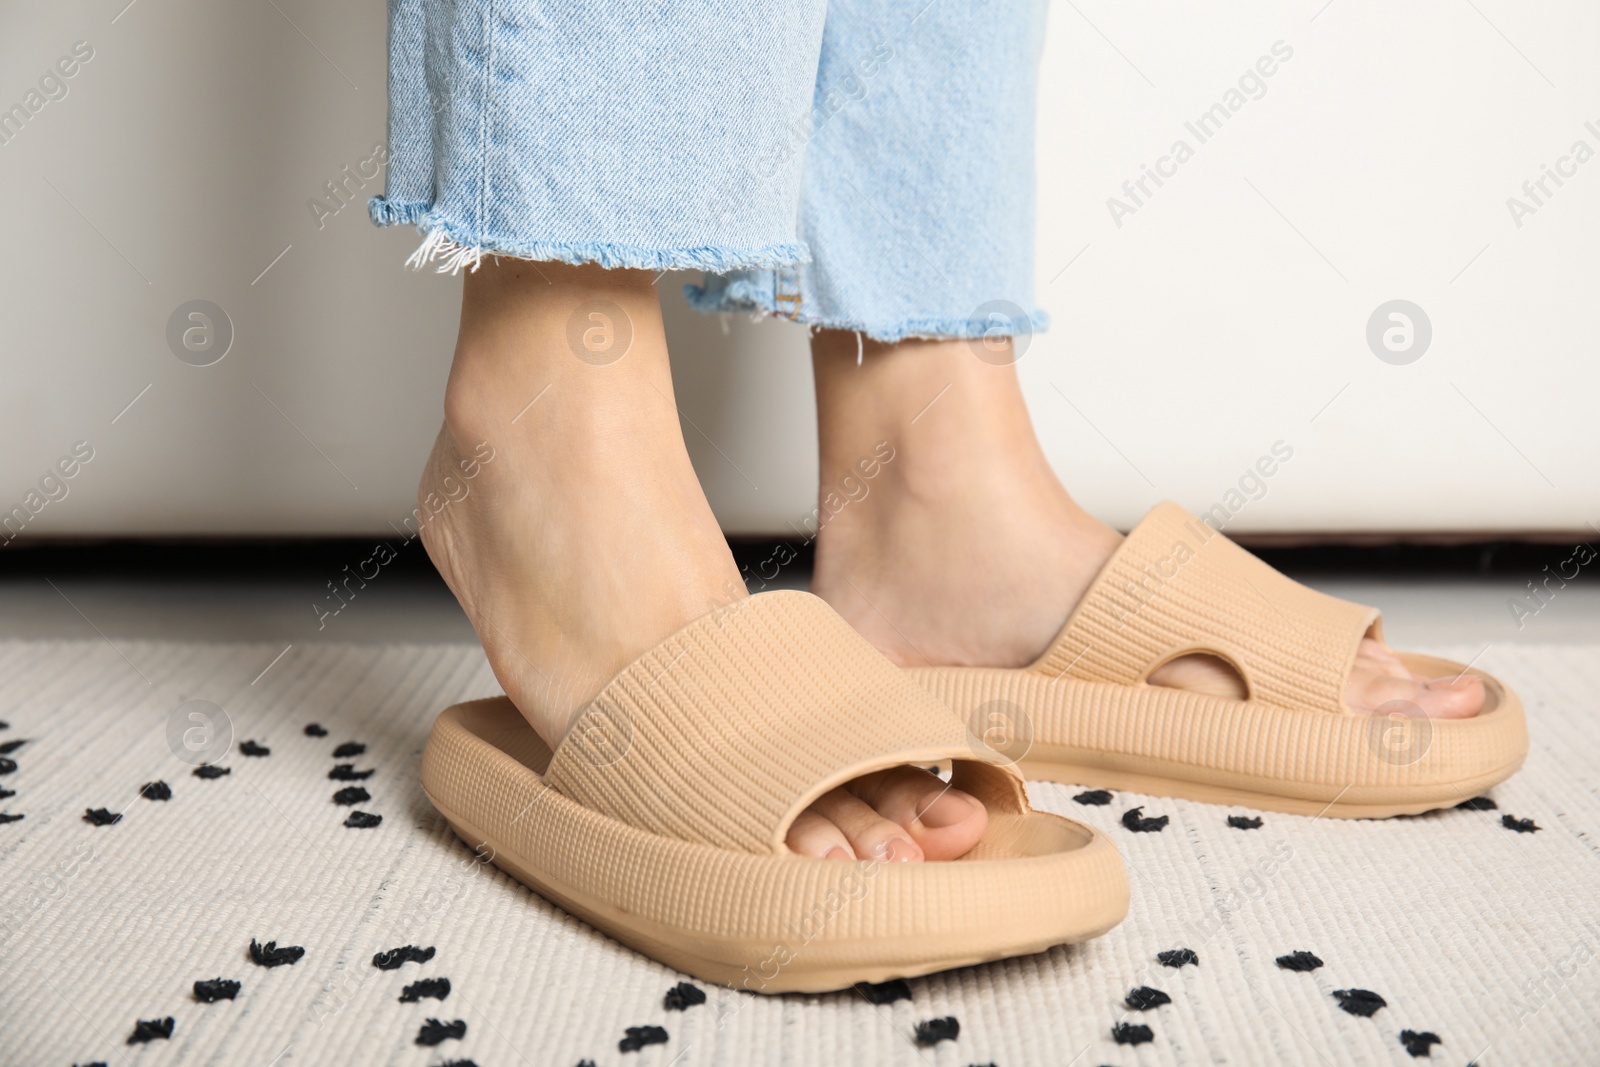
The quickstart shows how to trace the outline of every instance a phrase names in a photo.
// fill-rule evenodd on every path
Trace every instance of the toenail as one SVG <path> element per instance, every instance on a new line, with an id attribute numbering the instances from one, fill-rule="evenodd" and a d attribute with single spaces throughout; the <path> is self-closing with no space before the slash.
<path id="1" fill-rule="evenodd" d="M 841 860 L 850 861 L 856 859 L 852 853 L 841 846 L 834 846 L 825 854 L 824 858 L 828 860 Z"/>
<path id="2" fill-rule="evenodd" d="M 902 837 L 891 838 L 877 846 L 875 850 L 880 857 L 890 862 L 910 862 L 917 858 L 918 852 L 913 843 L 907 839 Z"/>
<path id="3" fill-rule="evenodd" d="M 954 825 L 971 818 L 974 813 L 974 808 L 964 795 L 946 790 L 935 793 L 932 800 L 919 812 L 918 820 L 928 828 L 939 829 Z"/>
<path id="4" fill-rule="evenodd" d="M 1445 676 L 1429 680 L 1425 685 L 1429 690 L 1465 688 L 1475 683 L 1476 679 L 1458 674 L 1457 676 Z"/>

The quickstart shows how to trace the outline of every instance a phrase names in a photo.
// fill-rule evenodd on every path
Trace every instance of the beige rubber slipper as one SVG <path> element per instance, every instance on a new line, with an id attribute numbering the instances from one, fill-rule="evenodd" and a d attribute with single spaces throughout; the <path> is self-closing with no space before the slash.
<path id="1" fill-rule="evenodd" d="M 1375 715 L 1353 712 L 1342 703 L 1345 684 L 1363 637 L 1382 638 L 1379 611 L 1318 593 L 1280 574 L 1178 506 L 1163 502 L 1143 519 L 1108 561 L 1053 643 L 1035 663 L 1023 669 L 921 668 L 907 671 L 1033 778 L 1286 812 L 1360 818 L 1415 813 L 1456 804 L 1511 776 L 1529 748 L 1522 707 L 1514 692 L 1483 671 L 1426 655 L 1398 653 L 1408 668 L 1429 678 L 1470 673 L 1483 681 L 1486 707 L 1472 719 L 1428 719 L 1398 702 Z M 1244 680 L 1248 698 L 1239 701 L 1145 683 L 1151 671 L 1190 652 L 1218 657 Z"/>
<path id="2" fill-rule="evenodd" d="M 758 594 L 700 617 L 625 668 L 604 688 L 553 754 L 505 697 L 454 705 L 438 717 L 423 755 L 424 792 L 461 837 L 527 886 L 618 940 L 661 962 L 703 979 L 757 992 L 824 991 L 1045 950 L 1105 933 L 1126 915 L 1129 889 L 1120 858 L 1107 837 L 1081 824 L 1029 808 L 1021 775 L 972 737 L 950 711 L 879 654 L 824 602 L 804 592 Z M 957 862 L 824 861 L 789 853 L 783 841 L 794 817 L 825 791 L 875 769 L 952 761 L 954 785 L 978 797 L 990 811 L 985 837 Z"/>

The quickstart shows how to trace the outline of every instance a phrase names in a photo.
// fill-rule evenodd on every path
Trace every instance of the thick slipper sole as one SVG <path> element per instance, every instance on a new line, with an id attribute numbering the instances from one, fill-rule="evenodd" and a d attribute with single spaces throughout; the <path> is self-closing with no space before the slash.
<path id="1" fill-rule="evenodd" d="M 1454 806 L 1513 775 L 1527 756 L 1527 737 L 1522 706 L 1514 693 L 1490 675 L 1447 660 L 1411 653 L 1400 653 L 1408 668 L 1431 678 L 1468 672 L 1484 681 L 1486 709 L 1469 719 L 1399 718 L 1281 707 L 1145 685 L 1131 686 L 1063 679 L 1024 669 L 920 668 L 907 672 L 982 732 L 981 722 L 996 715 L 1009 720 L 1010 753 L 1027 778 L 1295 814 L 1349 818 L 1383 818 Z"/>
<path id="2" fill-rule="evenodd" d="M 456 704 L 438 717 L 423 755 L 422 782 L 426 795 L 464 841 L 535 892 L 644 955 L 706 981 L 762 993 L 826 991 L 1043 951 L 1098 936 L 1120 923 L 1128 908 L 1128 885 L 1120 858 L 1109 838 L 1079 823 L 1046 813 L 992 816 L 983 843 L 958 862 L 901 863 L 828 861 L 790 855 L 761 855 L 659 837 L 576 804 L 543 780 L 552 754 L 507 698 Z"/>

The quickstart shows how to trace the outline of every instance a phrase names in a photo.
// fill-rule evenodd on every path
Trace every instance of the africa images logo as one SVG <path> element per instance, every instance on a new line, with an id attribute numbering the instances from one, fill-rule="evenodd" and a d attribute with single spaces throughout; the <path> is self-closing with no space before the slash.
<path id="1" fill-rule="evenodd" d="M 1269 54 L 1260 56 L 1252 66 L 1246 69 L 1218 100 L 1183 126 L 1189 136 L 1176 139 L 1166 153 L 1157 158 L 1153 166 L 1141 162 L 1139 175 L 1124 182 L 1121 191 L 1123 196 L 1109 196 L 1106 202 L 1112 223 L 1120 230 L 1126 217 L 1136 214 L 1167 181 L 1177 176 L 1180 167 L 1195 157 L 1197 148 L 1214 138 L 1230 120 L 1251 102 L 1261 100 L 1268 93 L 1268 81 L 1294 56 L 1294 49 L 1283 40 L 1272 43 Z"/>

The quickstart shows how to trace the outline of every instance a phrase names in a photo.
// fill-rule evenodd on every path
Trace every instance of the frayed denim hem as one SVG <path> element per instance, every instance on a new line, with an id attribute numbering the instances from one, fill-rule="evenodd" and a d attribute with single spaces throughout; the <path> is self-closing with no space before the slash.
<path id="1" fill-rule="evenodd" d="M 802 243 L 780 243 L 748 251 L 717 246 L 669 249 L 657 249 L 596 242 L 573 243 L 485 239 L 452 224 L 429 218 L 431 205 L 414 203 L 391 204 L 384 197 L 373 197 L 368 208 L 375 225 L 383 226 L 410 222 L 426 237 L 405 263 L 416 271 L 434 263 L 436 272 L 455 274 L 463 269 L 476 270 L 486 255 L 536 261 L 556 261 L 575 265 L 593 263 L 609 269 L 697 270 L 721 273 L 745 269 L 772 269 L 810 262 L 809 249 Z"/>
<path id="2" fill-rule="evenodd" d="M 1049 315 L 1037 307 L 1028 313 L 1030 330 L 1005 329 L 992 320 L 937 317 L 914 318 L 887 325 L 871 324 L 830 316 L 779 308 L 770 290 L 745 279 L 733 279 L 720 288 L 688 284 L 683 289 L 690 307 L 705 313 L 746 311 L 785 318 L 813 328 L 848 330 L 882 343 L 893 343 L 909 339 L 968 339 L 1042 332 L 1049 328 Z"/>

